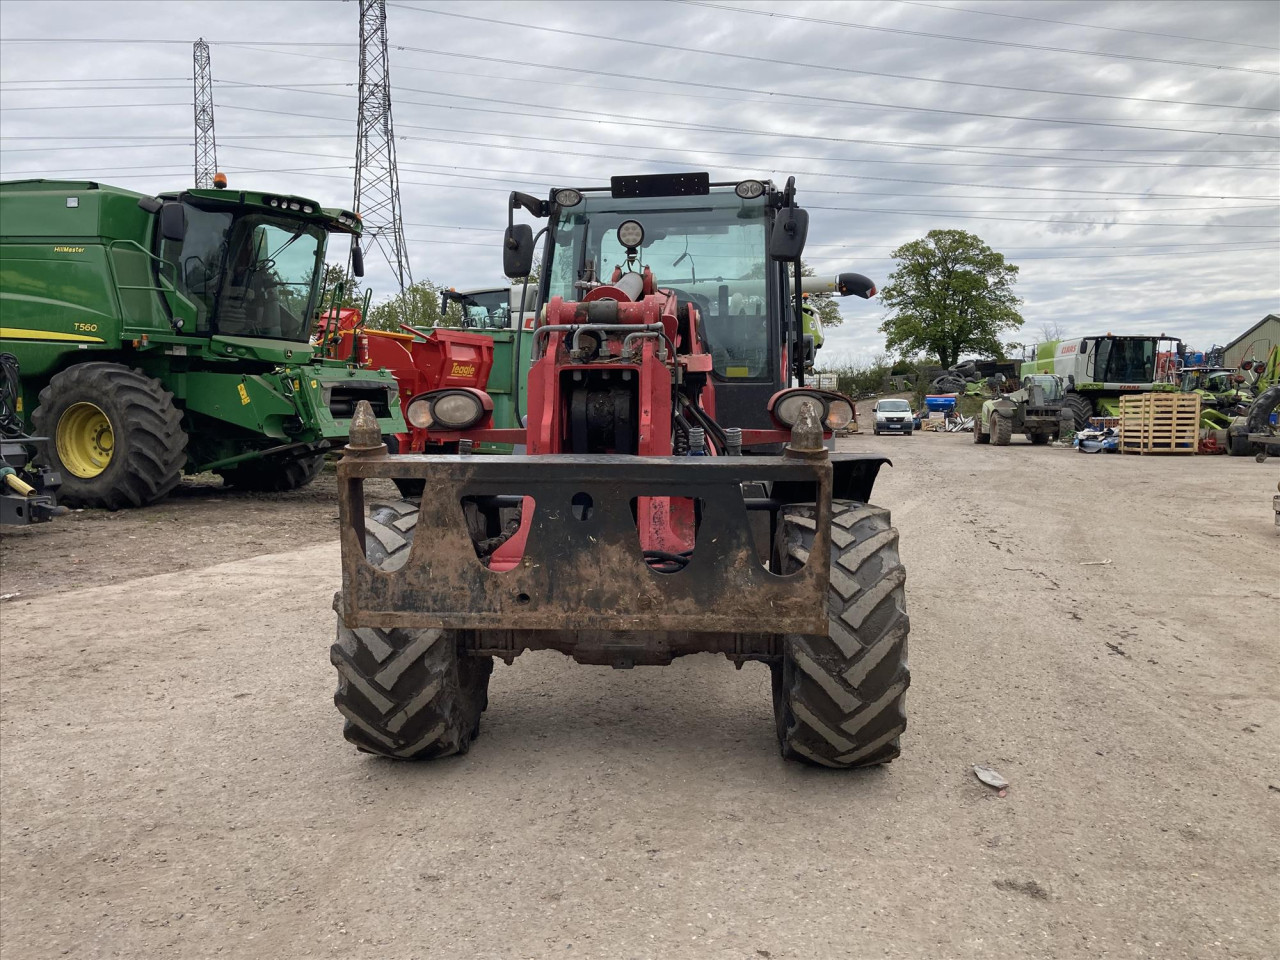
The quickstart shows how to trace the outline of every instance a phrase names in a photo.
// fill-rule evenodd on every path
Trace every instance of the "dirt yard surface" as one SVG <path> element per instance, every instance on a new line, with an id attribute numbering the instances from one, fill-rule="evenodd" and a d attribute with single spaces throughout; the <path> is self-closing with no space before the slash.
<path id="1" fill-rule="evenodd" d="M 405 766 L 360 755 L 341 739 L 328 656 L 338 575 L 332 481 L 292 496 L 256 498 L 189 492 L 149 511 L 77 516 L 4 538 L 4 592 L 22 593 L 0 608 L 0 955 L 9 958 L 633 958 L 1270 958 L 1280 954 L 1280 632 L 1280 544 L 1270 508 L 1278 471 L 1249 459 L 1093 456 L 1029 445 L 974 447 L 969 434 L 873 438 L 868 431 L 842 445 L 890 454 L 875 500 L 893 509 L 909 574 L 913 682 L 903 757 L 884 768 L 850 774 L 796 767 L 776 756 L 766 668 L 701 657 L 619 673 L 539 653 L 496 668 L 481 737 L 465 758 Z M 973 776 L 975 762 L 995 768 L 1012 784 L 1003 799 Z"/>

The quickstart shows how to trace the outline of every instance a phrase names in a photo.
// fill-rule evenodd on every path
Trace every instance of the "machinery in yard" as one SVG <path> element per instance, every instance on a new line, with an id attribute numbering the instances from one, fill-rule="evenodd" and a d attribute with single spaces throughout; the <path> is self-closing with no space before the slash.
<path id="1" fill-rule="evenodd" d="M 45 448 L 47 439 L 26 434 L 18 409 L 20 393 L 18 360 L 12 354 L 0 353 L 0 525 L 24 525 L 49 521 L 67 509 L 58 505 L 56 495 L 61 482 L 60 476 L 50 467 L 36 463 Z"/>
<path id="2" fill-rule="evenodd" d="M 1181 369 L 1178 374 L 1180 392 L 1200 394 L 1202 411 L 1211 410 L 1229 415 L 1242 405 L 1246 406 L 1253 401 L 1254 395 L 1246 377 L 1241 371 L 1221 367 L 1189 366 Z"/>
<path id="3" fill-rule="evenodd" d="M 1035 346 L 1034 357 L 1021 364 L 1020 375 L 1053 374 L 1061 378 L 1068 387 L 1062 403 L 1072 412 L 1075 430 L 1083 429 L 1093 416 L 1117 416 L 1119 411 L 1119 397 L 1129 393 L 1175 391 L 1179 389 L 1172 366 L 1162 363 L 1162 358 L 1184 355 L 1185 349 L 1180 339 L 1166 336 L 1117 336 L 1109 334 L 1052 341 Z"/>
<path id="4" fill-rule="evenodd" d="M 499 430 L 485 389 L 437 390 L 410 398 L 408 420 L 436 441 L 459 444 L 456 455 L 389 455 L 369 411 L 358 411 L 338 473 L 343 567 L 336 642 L 331 650 L 346 738 L 364 751 L 393 758 L 428 759 L 466 752 L 478 731 L 494 656 L 509 662 L 525 650 L 557 649 L 580 662 L 626 668 L 697 652 L 721 652 L 737 665 L 758 660 L 770 666 L 777 740 L 786 758 L 840 768 L 885 763 L 897 756 L 905 719 L 908 628 L 898 538 L 887 511 L 868 503 L 883 456 L 828 452 L 823 440 L 854 417 L 848 397 L 806 386 L 800 263 L 809 217 L 796 203 L 794 181 L 714 183 L 704 174 L 614 177 L 609 188 L 553 190 L 547 200 L 513 192 L 504 244 L 504 271 L 513 278 L 530 274 L 536 241 L 530 226 L 513 222 L 517 208 L 546 220 L 537 327 L 533 330 L 526 427 Z M 430 495 L 365 509 L 365 480 L 419 480 Z M 525 444 L 529 455 L 488 459 L 466 453 L 483 441 Z M 843 274 L 824 288 L 868 298 L 875 286 L 859 274 Z"/>
<path id="5" fill-rule="evenodd" d="M 1253 454 L 1261 463 L 1271 456 L 1280 456 L 1280 426 L 1277 422 L 1280 414 L 1280 345 L 1274 345 L 1264 361 L 1247 361 L 1241 366 L 1244 373 L 1252 378 L 1248 386 L 1255 395 L 1243 414 L 1234 418 L 1227 427 L 1228 452 L 1236 456 Z"/>
<path id="6" fill-rule="evenodd" d="M 1073 412 L 1065 403 L 1066 385 L 1060 377 L 1046 374 L 1034 374 L 1024 377 L 1020 389 L 985 401 L 973 424 L 974 444 L 1008 445 L 1015 434 L 1023 434 L 1032 444 L 1043 445 L 1076 430 Z"/>
<path id="7" fill-rule="evenodd" d="M 431 391 L 453 389 L 486 389 L 494 363 L 495 345 L 493 339 L 482 332 L 449 327 L 421 328 L 401 323 L 399 331 L 366 328 L 361 321 L 365 311 L 353 308 L 328 310 L 318 324 L 318 338 L 329 356 L 351 358 L 363 367 L 390 371 L 396 382 L 403 415 L 412 397 Z M 434 441 L 424 428 L 407 426 L 405 430 L 385 437 L 392 453 L 455 453 L 457 445 Z M 420 480 L 400 479 L 395 482 L 404 496 L 421 497 L 423 488 Z M 506 423 L 495 408 L 495 425 L 513 426 L 508 407 Z M 495 452 L 509 452 L 510 446 L 487 445 Z M 508 351 L 507 360 L 515 355 Z"/>
<path id="8" fill-rule="evenodd" d="M 386 371 L 368 370 L 353 360 L 325 358 L 310 342 L 329 234 L 360 235 L 359 217 L 351 211 L 325 209 L 304 197 L 227 190 L 220 174 L 220 189 L 192 190 L 152 197 L 92 182 L 30 180 L 0 183 L 0 338 L 21 364 L 21 413 L 48 442 L 44 457 L 62 479 L 60 496 L 67 504 L 112 508 L 144 505 L 166 495 L 187 472 L 215 471 L 232 487 L 280 492 L 302 486 L 319 474 L 326 449 L 346 435 L 358 399 L 367 399 L 385 434 L 404 431 L 394 378 Z"/>

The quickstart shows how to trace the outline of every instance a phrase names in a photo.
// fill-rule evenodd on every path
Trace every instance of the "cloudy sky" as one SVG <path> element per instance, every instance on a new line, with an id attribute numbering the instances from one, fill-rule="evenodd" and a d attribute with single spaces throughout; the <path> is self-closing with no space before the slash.
<path id="1" fill-rule="evenodd" d="M 1280 6 L 1274 2 L 991 2 L 987 0 L 820 2 L 633 0 L 624 3 L 389 0 L 387 7 L 403 215 L 414 277 L 460 287 L 498 283 L 505 194 L 514 187 L 542 195 L 552 185 L 603 185 L 611 174 L 708 170 L 714 179 L 796 176 L 802 203 L 812 211 L 807 259 L 823 274 L 857 269 L 884 283 L 895 247 L 938 227 L 970 230 L 1019 266 L 1026 341 L 1053 325 L 1068 334 L 1168 331 L 1202 347 L 1231 338 L 1280 304 Z M 320 0 L 41 2 L 0 0 L 0 177 L 92 178 L 149 193 L 192 183 L 191 43 L 200 36 L 211 42 L 219 166 L 236 186 L 288 191 L 334 206 L 351 204 L 356 110 L 358 3 Z M 867 358 L 883 348 L 878 301 L 845 301 L 845 325 L 827 337 L 827 357 Z M 392 290 L 391 271 L 370 257 L 368 277 L 378 295 Z"/>

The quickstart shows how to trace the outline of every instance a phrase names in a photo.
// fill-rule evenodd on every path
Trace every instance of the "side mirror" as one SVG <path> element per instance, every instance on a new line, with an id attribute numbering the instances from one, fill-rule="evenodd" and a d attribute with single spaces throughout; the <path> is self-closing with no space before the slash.
<path id="1" fill-rule="evenodd" d="M 869 299 L 877 294 L 877 289 L 875 283 L 867 277 L 857 273 L 842 273 L 837 276 L 836 285 L 839 296 L 857 296 L 864 299 Z"/>
<path id="2" fill-rule="evenodd" d="M 362 278 L 364 275 L 364 266 L 362 249 L 357 241 L 353 239 L 351 250 L 351 262 L 353 275 L 357 278 Z"/>
<path id="3" fill-rule="evenodd" d="M 161 234 L 164 240 L 179 242 L 184 240 L 187 227 L 185 208 L 181 202 L 175 201 L 165 201 L 160 209 L 159 222 Z"/>
<path id="4" fill-rule="evenodd" d="M 526 224 L 518 224 L 507 227 L 504 237 L 503 264 L 504 273 L 508 278 L 515 279 L 528 276 L 532 270 L 534 251 L 534 242 L 532 228 Z"/>
<path id="5" fill-rule="evenodd" d="M 809 220 L 807 211 L 797 207 L 785 207 L 779 211 L 769 238 L 768 251 L 770 258 L 775 261 L 788 262 L 798 262 L 802 255 L 806 240 Z"/>

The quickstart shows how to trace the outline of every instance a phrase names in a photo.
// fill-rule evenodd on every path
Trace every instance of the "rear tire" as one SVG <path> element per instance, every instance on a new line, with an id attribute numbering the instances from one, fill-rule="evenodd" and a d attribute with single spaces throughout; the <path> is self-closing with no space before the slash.
<path id="1" fill-rule="evenodd" d="M 94 361 L 79 363 L 53 376 L 40 395 L 31 419 L 35 433 L 49 438 L 46 455 L 49 464 L 60 472 L 63 481 L 58 496 L 63 505 L 115 509 L 144 506 L 162 498 L 179 483 L 186 460 L 187 438 L 171 393 L 141 371 L 113 363 Z"/>
<path id="2" fill-rule="evenodd" d="M 1011 418 L 996 414 L 991 417 L 990 423 L 991 441 L 994 445 L 1003 446 L 1007 445 L 1011 442 L 1013 425 Z"/>
<path id="3" fill-rule="evenodd" d="M 425 480 L 416 478 L 392 478 L 394 483 L 402 497 L 416 504 L 420 502 L 425 491 Z M 383 440 L 387 446 L 389 454 L 396 455 L 400 453 L 399 439 L 395 434 L 384 435 Z"/>
<path id="4" fill-rule="evenodd" d="M 1063 399 L 1063 407 L 1070 412 L 1074 422 L 1074 428 L 1078 431 L 1088 427 L 1090 418 L 1094 415 L 1093 404 L 1089 399 L 1077 393 L 1069 392 Z"/>
<path id="5" fill-rule="evenodd" d="M 975 444 L 987 444 L 990 440 L 990 434 L 982 432 L 981 416 L 977 415 L 974 419 L 973 437 Z"/>
<path id="6" fill-rule="evenodd" d="M 869 505 L 839 500 L 832 502 L 831 578 L 828 594 L 829 636 L 787 636 L 781 663 L 771 664 L 776 730 L 783 758 L 834 768 L 854 768 L 888 763 L 900 754 L 899 738 L 906 726 L 905 693 L 908 686 L 907 641 L 909 626 L 904 597 L 905 570 L 898 557 L 898 533 L 890 524 L 889 511 Z M 783 571 L 793 571 L 803 563 L 814 540 L 816 510 L 811 504 L 786 507 L 781 517 L 779 560 Z"/>
<path id="7" fill-rule="evenodd" d="M 243 491 L 279 493 L 299 489 L 311 483 L 322 471 L 324 464 L 324 454 L 318 454 L 285 461 L 275 458 L 262 458 L 217 471 L 226 485 Z"/>
<path id="8" fill-rule="evenodd" d="M 492 669 L 492 657 L 467 656 L 461 649 L 461 633 L 439 629 L 348 629 L 339 620 L 330 659 L 338 671 L 338 687 L 333 700 L 345 719 L 344 737 L 361 750 L 394 759 L 425 760 L 466 753 L 479 731 L 481 714 L 487 706 L 487 688 Z M 383 570 L 397 570 L 408 557 L 418 516 L 417 504 L 404 500 L 372 506 L 366 525 L 369 561 Z"/>
<path id="9" fill-rule="evenodd" d="M 1043 433 L 1029 433 L 1028 438 L 1033 445 L 1044 445 L 1049 443 L 1052 438 L 1051 434 Z"/>

